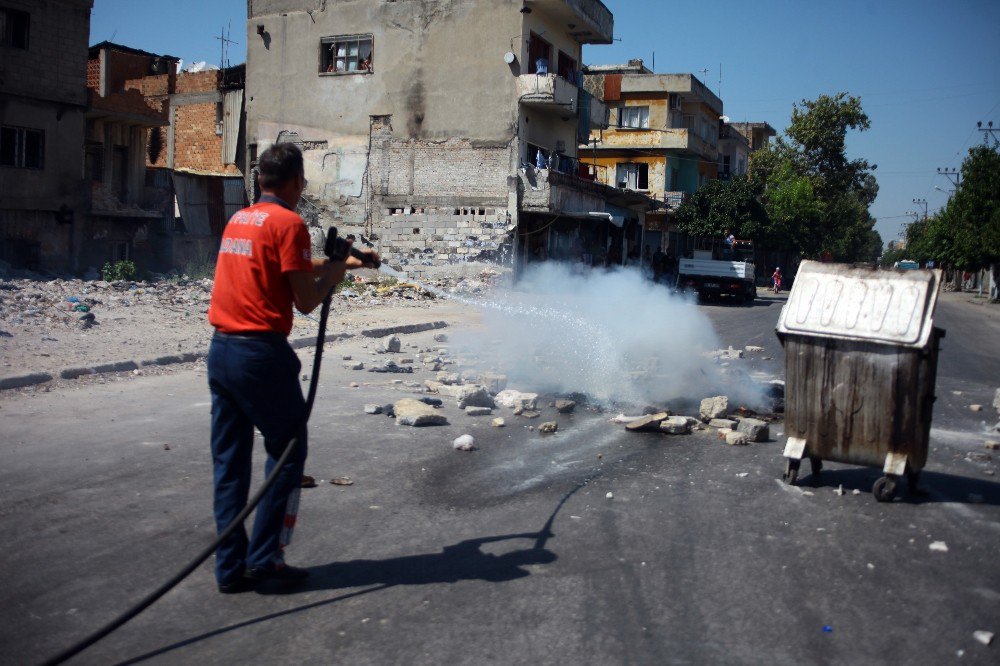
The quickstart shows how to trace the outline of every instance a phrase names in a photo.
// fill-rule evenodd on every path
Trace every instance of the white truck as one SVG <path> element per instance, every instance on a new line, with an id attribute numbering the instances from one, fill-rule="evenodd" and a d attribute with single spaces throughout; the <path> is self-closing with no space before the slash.
<path id="1" fill-rule="evenodd" d="M 695 251 L 692 258 L 681 258 L 678 265 L 678 280 L 677 285 L 679 289 L 696 291 L 701 298 L 717 297 L 723 295 L 729 295 L 748 303 L 753 301 L 757 296 L 753 258 L 753 245 L 751 241 L 735 241 L 733 249 L 724 251 L 723 255 L 730 258 L 714 259 L 712 251 Z"/>

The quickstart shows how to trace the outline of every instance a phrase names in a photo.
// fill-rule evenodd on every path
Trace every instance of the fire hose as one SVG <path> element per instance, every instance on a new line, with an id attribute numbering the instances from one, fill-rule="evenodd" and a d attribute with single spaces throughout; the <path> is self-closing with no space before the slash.
<path id="1" fill-rule="evenodd" d="M 270 474 L 244 508 L 224 530 L 192 560 L 156 589 L 103 627 L 42 663 L 46 666 L 62 663 L 81 652 L 119 628 L 154 603 L 183 580 L 215 552 L 219 545 L 231 536 L 242 524 L 274 482 L 300 440 L 297 436 L 290 439 Z M 311 378 L 302 425 L 302 429 L 308 424 L 316 394 L 333 288 L 323 298 Z M 323 252 L 332 261 L 344 261 L 350 255 L 375 268 L 379 268 L 379 262 L 373 262 L 370 256 L 353 247 L 347 240 L 338 237 L 336 227 L 330 227 Z"/>

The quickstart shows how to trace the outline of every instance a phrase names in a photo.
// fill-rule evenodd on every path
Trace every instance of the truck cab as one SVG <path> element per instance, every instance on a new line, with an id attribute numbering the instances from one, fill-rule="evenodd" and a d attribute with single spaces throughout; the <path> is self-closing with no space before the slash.
<path id="1" fill-rule="evenodd" d="M 717 297 L 727 295 L 748 303 L 753 301 L 757 295 L 755 280 L 754 251 L 753 242 L 746 240 L 736 240 L 732 247 L 717 251 L 694 251 L 691 258 L 681 259 L 678 266 L 678 281 L 677 285 L 679 289 L 696 291 L 701 298 Z"/>

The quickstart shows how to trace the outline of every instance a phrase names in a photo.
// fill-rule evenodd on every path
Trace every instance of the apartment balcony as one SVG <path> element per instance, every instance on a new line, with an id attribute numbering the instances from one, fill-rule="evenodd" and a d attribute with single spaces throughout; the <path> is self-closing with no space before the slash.
<path id="1" fill-rule="evenodd" d="M 586 175 L 589 166 L 574 160 L 565 160 L 561 165 L 563 169 L 538 169 L 526 164 L 519 172 L 523 194 L 520 207 L 523 212 L 534 213 L 549 213 L 575 217 L 586 217 L 592 213 L 605 211 L 608 204 L 620 207 L 647 210 L 662 208 L 662 204 L 642 192 L 613 187 L 601 182 L 593 175 Z"/>
<path id="2" fill-rule="evenodd" d="M 526 9 L 543 14 L 566 26 L 568 34 L 582 44 L 612 44 L 614 35 L 614 16 L 600 0 L 525 0 L 524 4 Z"/>
<path id="3" fill-rule="evenodd" d="M 650 129 L 611 128 L 611 131 L 605 132 L 601 143 L 597 144 L 597 150 L 657 150 L 672 151 L 691 154 L 710 161 L 717 160 L 717 148 L 701 138 L 690 129 L 666 129 L 662 130 Z"/>
<path id="4" fill-rule="evenodd" d="M 577 113 L 580 90 L 575 84 L 555 74 L 525 74 L 517 77 L 517 94 L 521 104 L 533 108 L 572 115 Z"/>

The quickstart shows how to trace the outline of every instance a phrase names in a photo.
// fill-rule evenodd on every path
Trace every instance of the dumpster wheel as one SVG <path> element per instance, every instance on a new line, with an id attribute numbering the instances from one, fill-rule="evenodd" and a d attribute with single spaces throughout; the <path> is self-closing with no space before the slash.
<path id="1" fill-rule="evenodd" d="M 801 461 L 798 459 L 790 458 L 786 458 L 786 468 L 782 479 L 789 485 L 794 485 L 796 482 L 798 477 L 798 473 Z"/>
<path id="2" fill-rule="evenodd" d="M 896 495 L 898 484 L 898 479 L 893 475 L 886 475 L 876 480 L 873 486 L 872 492 L 876 500 L 880 502 L 891 502 Z"/>

